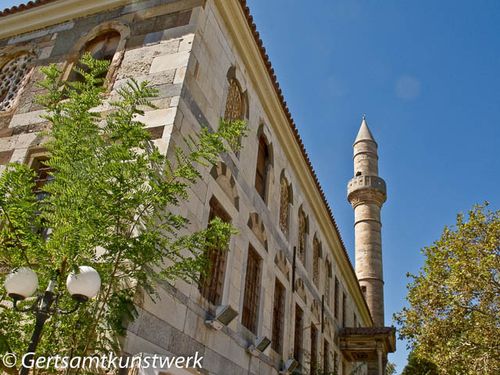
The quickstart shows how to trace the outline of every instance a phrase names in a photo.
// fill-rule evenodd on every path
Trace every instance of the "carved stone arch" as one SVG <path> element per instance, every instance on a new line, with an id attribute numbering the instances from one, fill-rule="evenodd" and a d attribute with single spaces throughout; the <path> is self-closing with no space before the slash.
<path id="1" fill-rule="evenodd" d="M 247 90 L 245 90 L 237 76 L 236 66 L 230 66 L 226 75 L 228 83 L 227 82 L 226 97 L 223 118 L 227 120 L 244 120 L 248 119 L 249 112 L 248 97 Z"/>
<path id="2" fill-rule="evenodd" d="M 298 256 L 303 265 L 305 266 L 307 257 L 306 255 L 309 229 L 309 222 L 308 218 L 303 209 L 303 205 L 300 205 L 298 212 L 298 252 Z"/>
<path id="3" fill-rule="evenodd" d="M 34 61 L 37 55 L 36 49 L 31 45 L 23 45 L 21 46 L 9 46 L 2 49 L 0 55 L 0 116 L 8 116 L 14 111 L 20 98 L 34 71 Z"/>
<path id="4" fill-rule="evenodd" d="M 250 212 L 249 218 L 247 224 L 254 234 L 259 240 L 266 250 L 268 250 L 268 244 L 267 235 L 264 224 L 263 223 L 259 215 L 255 212 L 251 213 Z"/>
<path id="5" fill-rule="evenodd" d="M 315 233 L 313 239 L 313 243 L 312 247 L 313 251 L 313 281 L 316 286 L 319 287 L 320 279 L 320 259 L 322 259 L 322 252 L 321 243 L 318 238 L 317 233 Z"/>
<path id="6" fill-rule="evenodd" d="M 323 257 L 323 253 L 322 244 L 320 240 L 319 239 L 318 233 L 316 232 L 313 237 L 313 249 L 317 249 L 319 257 L 319 259 L 322 259 Z"/>
<path id="7" fill-rule="evenodd" d="M 278 250 L 276 254 L 274 259 L 274 263 L 287 279 L 288 280 L 289 280 L 290 268 L 289 264 L 286 258 L 285 252 L 282 250 Z"/>
<path id="8" fill-rule="evenodd" d="M 332 288 L 333 276 L 332 264 L 330 260 L 329 256 L 325 255 L 325 268 L 326 268 L 324 280 L 324 292 L 326 304 L 331 307 L 331 293 Z"/>
<path id="9" fill-rule="evenodd" d="M 63 69 L 63 79 L 68 79 L 74 66 L 75 65 L 88 44 L 100 36 L 109 33 L 115 32 L 119 34 L 119 39 L 105 79 L 109 83 L 114 81 L 120 64 L 123 58 L 126 44 L 130 36 L 130 27 L 123 23 L 116 21 L 109 21 L 98 25 L 77 41 L 70 52 L 68 60 Z M 110 89 L 111 85 L 107 87 Z"/>
<path id="10" fill-rule="evenodd" d="M 293 200 L 293 194 L 291 186 L 285 174 L 283 169 L 280 176 L 279 195 L 279 225 L 282 232 L 287 236 L 289 235 L 290 219 L 291 207 Z"/>
<path id="11" fill-rule="evenodd" d="M 270 136 L 264 131 L 265 125 L 261 124 L 258 129 L 256 142 L 258 147 L 256 171 L 256 181 L 255 186 L 261 196 L 266 203 L 268 203 L 273 190 L 272 187 L 274 183 L 274 152 Z"/>
<path id="12" fill-rule="evenodd" d="M 303 280 L 301 278 L 297 278 L 295 282 L 295 290 L 298 296 L 299 295 L 303 301 L 307 304 L 307 297 L 305 288 Z"/>
<path id="13" fill-rule="evenodd" d="M 210 172 L 211 175 L 228 197 L 230 197 L 233 204 L 236 209 L 239 210 L 239 198 L 235 180 L 233 176 L 231 171 L 224 162 L 220 161 L 214 166 L 212 168 Z"/>
<path id="14" fill-rule="evenodd" d="M 262 135 L 264 138 L 269 148 L 271 162 L 274 166 L 274 153 L 272 140 L 273 138 L 268 126 L 266 125 L 264 121 L 261 121 L 256 133 L 257 137 L 257 141 Z"/>
<path id="15" fill-rule="evenodd" d="M 321 304 L 318 300 L 314 299 L 311 306 L 311 313 L 314 317 L 316 321 L 316 322 L 320 322 L 321 312 Z"/>
<path id="16" fill-rule="evenodd" d="M 283 179 L 284 179 L 287 181 L 289 193 L 289 202 L 292 206 L 294 202 L 294 195 L 293 186 L 291 182 L 291 177 L 288 172 L 284 167 L 281 171 L 280 176 L 280 180 Z"/>
<path id="17" fill-rule="evenodd" d="M 333 278 L 333 272 L 332 263 L 329 257 L 327 255 L 325 258 L 326 276 L 330 278 Z"/>
<path id="18" fill-rule="evenodd" d="M 305 233 L 309 234 L 309 218 L 307 214 L 306 214 L 304 209 L 303 204 L 301 204 L 298 211 L 299 213 L 299 220 L 302 214 L 305 221 L 304 220 L 304 225 Z"/>

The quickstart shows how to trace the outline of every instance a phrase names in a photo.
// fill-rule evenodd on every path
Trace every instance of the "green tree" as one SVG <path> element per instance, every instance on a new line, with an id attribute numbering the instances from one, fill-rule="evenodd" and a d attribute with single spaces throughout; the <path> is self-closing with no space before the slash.
<path id="1" fill-rule="evenodd" d="M 401 337 L 408 339 L 418 358 L 425 359 L 435 364 L 440 374 L 500 374 L 500 226 L 499 211 L 490 211 L 486 204 L 469 210 L 467 219 L 463 214 L 458 215 L 455 227 L 445 229 L 440 239 L 431 246 L 424 249 L 425 263 L 418 275 L 409 275 L 413 280 L 408 286 L 409 291 L 407 298 L 410 305 L 395 316 L 400 328 Z"/>
<path id="2" fill-rule="evenodd" d="M 419 358 L 414 352 L 410 352 L 408 358 L 408 362 L 403 371 L 401 375 L 438 375 L 437 366 L 431 362 L 425 359 Z"/>
<path id="3" fill-rule="evenodd" d="M 146 83 L 132 80 L 118 90 L 114 100 L 109 100 L 110 111 L 99 112 L 94 109 L 104 104 L 105 98 L 102 77 L 109 66 L 106 62 L 95 60 L 86 54 L 77 70 L 82 77 L 81 81 L 66 83 L 60 79 L 61 73 L 55 65 L 44 68 L 45 79 L 40 84 L 45 93 L 37 100 L 45 107 L 47 120 L 51 123 L 45 146 L 50 156 L 48 164 L 54 171 L 55 178 L 44 186 L 45 198 L 39 200 L 34 193 L 34 172 L 24 164 L 10 164 L 0 177 L 0 269 L 4 274 L 0 276 L 2 286 L 6 271 L 26 265 L 37 271 L 41 289 L 46 287 L 49 279 L 57 278 L 59 291 L 65 290 L 65 277 L 80 265 L 90 265 L 99 272 L 102 280 L 101 292 L 95 299 L 86 303 L 75 314 L 54 316 L 46 323 L 37 354 L 52 355 L 78 355 L 121 351 L 119 337 L 124 334 L 126 324 L 135 318 L 134 298 L 138 289 L 155 300 L 156 283 L 181 279 L 194 282 L 208 269 L 207 248 L 224 248 L 235 229 L 218 219 L 213 220 L 206 230 L 194 232 L 188 230 L 188 220 L 171 209 L 189 197 L 189 188 L 200 179 L 199 169 L 213 165 L 228 146 L 234 146 L 246 130 L 244 121 L 221 122 L 216 132 L 205 128 L 191 138 L 178 140 L 178 145 L 168 158 L 157 150 L 140 118 L 146 108 L 155 108 L 151 101 L 157 92 Z M 26 349 L 33 327 L 33 317 L 12 310 L 4 291 L 0 296 L 0 355 L 8 351 L 21 355 Z M 67 309 L 74 304 L 66 292 L 59 304 Z"/>
<path id="4" fill-rule="evenodd" d="M 386 369 L 386 375 L 395 375 L 396 373 L 396 366 L 395 364 L 391 362 L 387 362 Z"/>

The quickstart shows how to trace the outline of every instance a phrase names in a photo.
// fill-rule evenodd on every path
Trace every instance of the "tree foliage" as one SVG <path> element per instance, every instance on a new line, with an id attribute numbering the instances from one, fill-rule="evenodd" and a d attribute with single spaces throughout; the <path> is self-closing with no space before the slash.
<path id="1" fill-rule="evenodd" d="M 418 357 L 414 352 L 410 352 L 407 364 L 400 375 L 438 375 L 437 366 L 433 363 L 425 359 Z"/>
<path id="2" fill-rule="evenodd" d="M 188 220 L 173 209 L 188 197 L 190 187 L 200 179 L 200 169 L 215 164 L 230 143 L 234 145 L 245 132 L 245 122 L 221 122 L 216 132 L 205 128 L 191 138 L 181 140 L 168 158 L 158 150 L 140 119 L 146 109 L 155 107 L 151 102 L 157 92 L 145 82 L 130 81 L 119 89 L 110 101 L 104 93 L 102 77 L 109 65 L 85 55 L 77 69 L 82 79 L 76 82 L 65 82 L 60 79 L 61 73 L 55 65 L 44 68 L 45 79 L 40 84 L 45 93 L 37 100 L 45 107 L 47 120 L 51 123 L 45 146 L 51 158 L 46 162 L 54 171 L 55 178 L 44 186 L 45 197 L 39 200 L 34 193 L 34 173 L 27 165 L 9 164 L 0 179 L 0 271 L 5 272 L 21 266 L 29 266 L 38 273 L 41 289 L 47 285 L 49 279 L 56 278 L 59 291 L 65 296 L 59 302 L 62 307 L 70 308 L 74 304 L 65 290 L 65 277 L 80 265 L 90 265 L 100 272 L 102 286 L 100 294 L 72 315 L 54 315 L 46 324 L 38 353 L 48 355 L 77 355 L 120 351 L 119 337 L 125 332 L 125 322 L 133 320 L 136 315 L 134 304 L 137 287 L 154 299 L 157 282 L 181 278 L 189 282 L 196 281 L 201 273 L 206 272 L 208 260 L 205 254 L 208 247 L 224 248 L 235 229 L 215 218 L 206 230 L 192 232 Z M 0 354 L 10 351 L 21 355 L 26 348 L 33 328 L 33 317 L 13 311 L 4 294 L 0 294 Z M 95 109 L 110 106 L 105 112 Z"/>
<path id="3" fill-rule="evenodd" d="M 386 375 L 395 375 L 397 370 L 396 371 L 396 366 L 395 364 L 391 362 L 387 362 L 386 369 L 385 371 Z"/>
<path id="4" fill-rule="evenodd" d="M 418 358 L 427 360 L 435 364 L 440 374 L 500 374 L 500 211 L 490 211 L 487 204 L 469 210 L 467 219 L 463 214 L 458 215 L 455 227 L 445 229 L 440 239 L 431 246 L 424 249 L 425 263 L 418 275 L 411 275 L 412 281 L 408 286 L 409 291 L 407 298 L 409 306 L 396 315 L 402 337 L 409 340 Z"/>

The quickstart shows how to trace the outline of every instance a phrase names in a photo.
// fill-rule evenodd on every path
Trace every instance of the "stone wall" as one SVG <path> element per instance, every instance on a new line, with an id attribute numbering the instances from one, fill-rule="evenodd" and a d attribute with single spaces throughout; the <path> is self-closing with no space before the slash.
<path id="1" fill-rule="evenodd" d="M 0 40 L 0 66 L 22 51 L 34 55 L 29 70 L 29 78 L 17 94 L 15 104 L 10 110 L 0 112 L 0 162 L 4 165 L 8 162 L 28 162 L 30 153 L 33 149 L 42 148 L 43 140 L 36 134 L 48 125 L 41 116 L 43 112 L 33 98 L 42 91 L 35 83 L 42 78 L 41 67 L 54 63 L 62 70 L 66 78 L 79 55 L 79 50 L 92 36 L 104 29 L 118 30 L 121 34 L 122 49 L 115 54 L 112 65 L 115 70 L 108 90 L 111 98 L 127 78 L 133 77 L 139 81 L 147 80 L 160 91 L 155 103 L 158 109 L 145 113 L 144 119 L 161 149 L 166 150 L 173 124 L 194 34 L 194 29 L 201 1 L 173 1 L 149 0 L 69 21 L 40 30 Z M 104 105 L 99 111 L 106 111 L 108 106 Z"/>
<path id="2" fill-rule="evenodd" d="M 202 125 L 216 128 L 224 112 L 229 83 L 227 75 L 234 75 L 248 99 L 248 120 L 249 132 L 238 155 L 230 152 L 222 157 L 225 166 L 235 181 L 239 205 L 235 207 L 233 191 L 229 192 L 215 180 L 208 170 L 204 170 L 202 180 L 193 187 L 189 201 L 179 210 L 189 218 L 193 229 L 202 229 L 207 225 L 210 199 L 214 196 L 229 214 L 240 233 L 231 240 L 228 257 L 222 304 L 234 307 L 240 314 L 229 326 L 217 332 L 203 323 L 211 306 L 200 295 L 197 286 L 179 282 L 167 287 L 173 290 L 163 293 L 161 306 L 145 299 L 141 318 L 134 323 L 128 343 L 131 352 L 137 352 L 147 344 L 152 352 L 164 349 L 173 354 L 183 353 L 175 344 L 162 342 L 160 338 L 172 331 L 180 342 L 198 350 L 204 357 L 204 369 L 211 374 L 277 374 L 283 361 L 293 356 L 295 303 L 304 311 L 304 370 L 309 369 L 308 352 L 310 348 L 310 326 L 314 323 L 320 332 L 321 295 L 325 293 L 326 259 L 333 265 L 331 288 L 331 306 L 326 309 L 325 335 L 320 334 L 318 359 L 322 358 L 323 338 L 328 339 L 333 364 L 333 352 L 337 353 L 340 370 L 343 362 L 338 345 L 338 331 L 341 326 L 342 294 L 347 294 L 345 326 L 354 326 L 354 313 L 358 318 L 358 324 L 365 324 L 346 287 L 332 253 L 341 249 L 326 246 L 318 224 L 311 213 L 310 203 L 303 192 L 284 150 L 286 146 L 279 143 L 262 103 L 246 73 L 247 69 L 222 20 L 213 1 L 207 1 L 200 14 L 178 109 L 178 119 L 171 138 L 176 142 L 199 131 Z M 246 350 L 256 337 L 240 323 L 249 243 L 254 247 L 262 259 L 261 299 L 259 309 L 258 336 L 272 337 L 274 286 L 276 277 L 286 288 L 284 347 L 283 353 L 277 353 L 271 348 L 258 357 L 252 357 Z M 258 139 L 262 131 L 272 147 L 272 164 L 267 205 L 254 189 Z M 298 232 L 297 215 L 300 206 L 309 217 L 309 232 L 307 240 L 307 255 L 305 267 L 297 261 L 296 292 L 291 291 L 291 270 L 293 247 L 297 245 Z M 280 177 L 283 172 L 293 187 L 293 200 L 289 232 L 286 236 L 279 227 L 279 199 Z M 312 283 L 312 240 L 315 233 L 323 244 L 319 288 Z M 247 225 L 249 218 L 257 214 L 266 231 L 267 247 L 263 244 Z M 339 317 L 334 319 L 333 306 L 334 277 L 339 278 Z M 149 332 L 164 332 L 153 339 Z M 347 365 L 340 373 L 347 374 L 351 368 Z"/>

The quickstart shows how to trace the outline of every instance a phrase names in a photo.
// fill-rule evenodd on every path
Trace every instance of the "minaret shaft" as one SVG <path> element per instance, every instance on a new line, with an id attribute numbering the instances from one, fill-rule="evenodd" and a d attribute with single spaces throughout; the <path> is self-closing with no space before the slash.
<path id="1" fill-rule="evenodd" d="M 375 326 L 384 326 L 383 266 L 382 261 L 381 221 L 380 216 L 381 208 L 386 199 L 386 188 L 384 180 L 378 176 L 378 160 L 377 145 L 364 119 L 354 144 L 354 171 L 355 177 L 348 183 L 348 199 L 353 207 L 355 216 L 355 265 L 356 273 L 374 322 Z"/>

